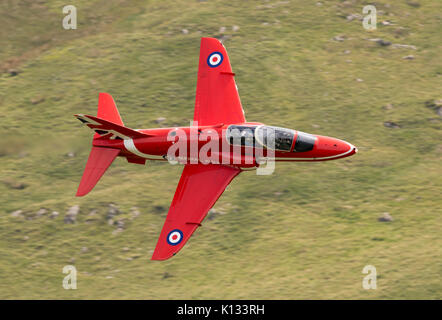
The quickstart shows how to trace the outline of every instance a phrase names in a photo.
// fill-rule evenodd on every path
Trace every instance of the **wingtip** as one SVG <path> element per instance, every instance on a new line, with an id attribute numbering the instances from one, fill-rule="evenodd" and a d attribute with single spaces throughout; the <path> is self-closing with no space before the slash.
<path id="1" fill-rule="evenodd" d="M 162 261 L 167 260 L 171 258 L 176 255 L 177 252 L 174 252 L 166 255 L 162 255 L 158 252 L 155 250 L 151 258 L 151 260 L 155 261 Z"/>
<path id="2" fill-rule="evenodd" d="M 99 92 L 99 96 L 103 96 L 112 97 L 109 93 L 105 92 Z"/>
<path id="3" fill-rule="evenodd" d="M 161 257 L 157 255 L 153 254 L 155 255 L 152 255 L 151 260 L 154 261 L 163 261 L 168 259 L 171 257 Z"/>
<path id="4" fill-rule="evenodd" d="M 75 196 L 78 197 L 82 197 L 88 194 L 89 192 L 90 191 L 78 190 L 77 191 Z"/>

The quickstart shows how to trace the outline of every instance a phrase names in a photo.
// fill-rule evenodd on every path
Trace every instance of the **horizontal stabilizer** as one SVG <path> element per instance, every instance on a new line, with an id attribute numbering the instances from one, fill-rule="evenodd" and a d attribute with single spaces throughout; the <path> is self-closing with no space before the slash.
<path id="1" fill-rule="evenodd" d="M 93 146 L 91 151 L 83 174 L 76 196 L 83 196 L 90 192 L 94 187 L 117 156 L 121 150 L 116 149 L 97 147 Z"/>
<path id="2" fill-rule="evenodd" d="M 105 137 L 111 139 L 132 139 L 137 138 L 148 137 L 152 135 L 145 134 L 139 131 L 105 120 L 104 119 L 89 115 L 78 114 L 74 116 L 90 128 L 96 132 L 99 136 L 93 138 Z"/>

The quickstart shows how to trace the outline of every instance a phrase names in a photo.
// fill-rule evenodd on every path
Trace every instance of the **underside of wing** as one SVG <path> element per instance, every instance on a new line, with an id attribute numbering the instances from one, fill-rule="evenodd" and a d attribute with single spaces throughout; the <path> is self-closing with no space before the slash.
<path id="1" fill-rule="evenodd" d="M 194 116 L 194 121 L 197 121 L 200 126 L 217 124 L 221 123 L 226 124 L 245 122 L 244 112 L 241 104 L 237 88 L 227 52 L 221 42 L 214 38 L 202 38 L 201 42 L 197 85 Z"/>
<path id="2" fill-rule="evenodd" d="M 181 249 L 205 217 L 210 209 L 221 195 L 233 178 L 241 172 L 241 169 L 220 165 L 210 164 L 206 165 L 200 164 L 187 164 L 184 168 L 171 205 L 153 255 L 151 260 L 165 260 L 171 257 Z"/>

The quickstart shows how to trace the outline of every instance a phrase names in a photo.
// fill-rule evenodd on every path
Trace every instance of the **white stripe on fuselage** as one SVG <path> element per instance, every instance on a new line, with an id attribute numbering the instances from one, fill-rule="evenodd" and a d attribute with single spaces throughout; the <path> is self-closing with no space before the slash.
<path id="1" fill-rule="evenodd" d="M 133 139 L 125 139 L 124 141 L 124 145 L 127 150 L 132 153 L 138 156 L 143 158 L 154 159 L 165 159 L 161 156 L 155 155 L 153 155 L 143 153 L 137 149 L 133 141 Z"/>
<path id="2" fill-rule="evenodd" d="M 329 159 L 329 160 L 337 158 L 344 156 L 353 151 L 354 148 L 355 150 L 355 147 L 349 143 L 344 141 L 350 148 L 347 152 L 340 154 L 332 156 L 324 157 L 304 158 L 289 158 L 281 157 L 269 158 L 272 160 L 277 160 L 296 161 L 310 161 L 325 160 Z M 268 160 L 268 158 L 263 157 L 262 160 Z"/>
<path id="3" fill-rule="evenodd" d="M 345 142 L 351 148 L 347 152 L 340 154 L 332 156 L 325 157 L 305 158 L 291 158 L 279 157 L 271 158 L 263 157 L 258 161 L 276 160 L 276 161 L 280 160 L 289 161 L 305 161 L 330 160 L 336 158 L 342 157 L 353 151 L 355 147 L 349 143 Z M 137 149 L 132 139 L 124 139 L 124 145 L 127 150 L 138 156 L 143 158 L 163 160 L 164 158 L 163 156 L 153 155 L 143 153 Z"/>

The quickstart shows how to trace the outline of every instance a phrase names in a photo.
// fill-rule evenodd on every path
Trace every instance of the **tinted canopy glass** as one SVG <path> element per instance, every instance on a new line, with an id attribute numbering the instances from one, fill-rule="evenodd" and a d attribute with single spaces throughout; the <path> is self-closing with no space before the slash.
<path id="1" fill-rule="evenodd" d="M 256 126 L 247 126 L 231 125 L 228 129 L 226 135 L 228 140 L 230 144 L 235 145 L 250 146 L 254 146 L 255 142 L 255 132 Z"/>
<path id="2" fill-rule="evenodd" d="M 316 138 L 315 136 L 299 131 L 298 132 L 297 138 L 295 144 L 295 150 L 293 151 L 300 152 L 304 152 L 309 151 L 313 149 Z"/>
<path id="3" fill-rule="evenodd" d="M 295 132 L 296 131 L 284 128 L 268 126 L 261 126 L 256 129 L 255 136 L 259 143 L 265 147 L 269 149 L 284 151 L 290 151 L 293 143 Z"/>
<path id="4" fill-rule="evenodd" d="M 271 126 L 236 125 L 232 125 L 228 128 L 226 137 L 230 144 L 234 145 L 249 146 L 262 146 L 269 149 L 288 152 L 291 151 L 293 144 L 294 148 L 293 152 L 305 152 L 313 149 L 316 138 L 315 136 L 299 131 L 283 128 Z M 296 141 L 293 140 L 296 134 Z"/>

